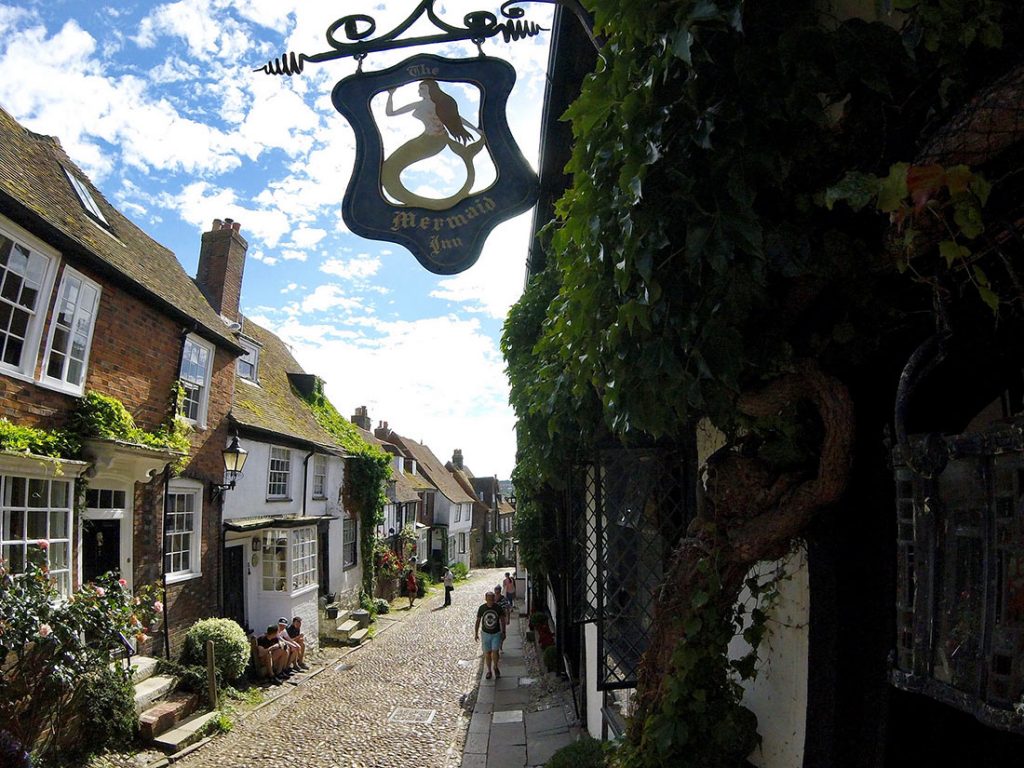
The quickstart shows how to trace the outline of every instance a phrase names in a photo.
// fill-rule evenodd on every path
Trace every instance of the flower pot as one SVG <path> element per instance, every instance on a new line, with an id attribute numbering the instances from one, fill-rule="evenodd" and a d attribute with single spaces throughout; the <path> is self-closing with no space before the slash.
<path id="1" fill-rule="evenodd" d="M 329 605 L 326 609 L 326 619 L 333 620 L 337 619 L 339 612 L 339 607 L 336 605 Z"/>

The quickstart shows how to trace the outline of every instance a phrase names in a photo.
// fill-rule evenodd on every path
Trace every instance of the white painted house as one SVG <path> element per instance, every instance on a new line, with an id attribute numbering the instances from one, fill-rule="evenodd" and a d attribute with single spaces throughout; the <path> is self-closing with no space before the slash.
<path id="1" fill-rule="evenodd" d="M 474 498 L 465 491 L 432 451 L 425 445 L 400 435 L 389 428 L 388 423 L 384 422 L 373 432 L 378 439 L 396 444 L 409 458 L 415 460 L 418 473 L 433 485 L 434 490 L 423 490 L 424 514 L 430 521 L 430 559 L 432 567 L 439 571 L 441 566 L 461 562 L 470 567 L 470 547 Z"/>
<path id="2" fill-rule="evenodd" d="M 318 633 L 318 597 L 332 593 L 340 603 L 356 605 L 361 581 L 358 541 L 358 519 L 344 509 L 342 495 L 345 472 L 344 452 L 331 435 L 321 428 L 299 394 L 311 392 L 319 380 L 303 372 L 281 340 L 273 334 L 246 319 L 239 340 L 248 353 L 239 359 L 231 417 L 242 447 L 248 451 L 248 460 L 233 489 L 224 490 L 224 614 L 260 634 L 280 617 L 302 616 L 307 643 L 315 644 Z"/>

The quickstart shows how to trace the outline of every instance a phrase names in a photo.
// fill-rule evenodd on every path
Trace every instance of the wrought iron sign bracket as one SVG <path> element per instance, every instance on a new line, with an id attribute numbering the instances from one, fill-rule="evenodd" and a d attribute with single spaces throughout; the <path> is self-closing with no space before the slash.
<path id="1" fill-rule="evenodd" d="M 352 14 L 338 19 L 329 26 L 326 35 L 330 50 L 311 55 L 290 52 L 268 62 L 254 71 L 272 75 L 300 75 L 307 63 L 320 63 L 343 58 L 355 58 L 361 62 L 370 53 L 468 40 L 480 46 L 486 40 L 501 34 L 506 43 L 535 36 L 547 30 L 536 23 L 525 19 L 525 10 L 518 6 L 524 3 L 541 3 L 565 7 L 577 15 L 593 41 L 593 35 L 588 25 L 586 12 L 578 0 L 505 0 L 500 7 L 501 21 L 490 11 L 472 11 L 464 16 L 462 27 L 450 24 L 439 17 L 434 9 L 435 0 L 420 0 L 408 18 L 386 33 L 373 37 L 377 29 L 376 19 L 366 14 Z M 435 34 L 403 38 L 403 34 L 424 16 L 440 31 Z M 343 33 L 344 40 L 339 39 L 338 34 Z"/>

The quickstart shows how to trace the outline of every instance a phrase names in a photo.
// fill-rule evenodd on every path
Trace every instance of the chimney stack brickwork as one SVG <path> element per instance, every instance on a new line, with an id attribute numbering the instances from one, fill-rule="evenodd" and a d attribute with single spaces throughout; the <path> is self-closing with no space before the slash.
<path id="1" fill-rule="evenodd" d="M 228 218 L 214 220 L 210 231 L 203 233 L 196 283 L 215 311 L 232 322 L 241 322 L 240 298 L 245 259 L 248 243 L 240 234 L 240 224 Z"/>
<path id="2" fill-rule="evenodd" d="M 455 449 L 453 453 L 452 462 L 456 469 L 460 470 L 464 469 L 463 458 L 463 454 L 461 449 Z"/>
<path id="3" fill-rule="evenodd" d="M 366 431 L 372 431 L 372 422 L 368 415 L 368 408 L 364 405 L 356 408 L 355 413 L 351 416 L 350 421 L 357 426 Z"/>

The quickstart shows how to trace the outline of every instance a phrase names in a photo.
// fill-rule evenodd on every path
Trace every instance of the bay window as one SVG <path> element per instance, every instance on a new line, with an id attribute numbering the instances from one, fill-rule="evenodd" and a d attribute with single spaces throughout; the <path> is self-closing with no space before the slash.
<path id="1" fill-rule="evenodd" d="M 286 592 L 299 590 L 317 585 L 317 565 L 318 561 L 316 529 L 312 526 L 292 529 L 268 529 L 263 532 L 262 541 L 262 589 L 268 592 Z"/>

